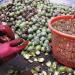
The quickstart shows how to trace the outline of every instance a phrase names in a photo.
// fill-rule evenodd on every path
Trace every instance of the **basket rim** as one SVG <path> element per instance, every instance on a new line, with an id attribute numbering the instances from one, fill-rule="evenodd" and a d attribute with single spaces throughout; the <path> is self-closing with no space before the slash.
<path id="1" fill-rule="evenodd" d="M 65 16 L 61 16 L 53 17 L 53 18 L 49 20 L 48 24 L 48 28 L 53 31 L 53 32 L 62 36 L 66 38 L 73 39 L 75 39 L 75 36 L 65 33 L 62 32 L 57 30 L 52 27 L 52 23 L 56 22 L 57 20 L 66 19 L 75 19 L 75 15 L 63 15 Z"/>

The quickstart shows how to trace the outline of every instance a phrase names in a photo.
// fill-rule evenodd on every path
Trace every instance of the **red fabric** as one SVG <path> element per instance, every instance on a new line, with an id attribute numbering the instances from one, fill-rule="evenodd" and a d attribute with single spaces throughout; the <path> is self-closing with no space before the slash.
<path id="1" fill-rule="evenodd" d="M 8 39 L 4 39 L 7 37 L 9 38 L 9 40 L 14 40 L 15 39 L 15 36 L 12 30 L 8 25 L 4 25 L 2 23 L 0 23 L 0 35 L 2 33 L 4 34 L 4 36 L 0 36 L 0 41 L 2 44 L 3 42 L 7 42 L 8 41 Z M 5 37 L 5 36 L 7 36 Z M 3 37 L 3 38 L 2 38 Z"/>

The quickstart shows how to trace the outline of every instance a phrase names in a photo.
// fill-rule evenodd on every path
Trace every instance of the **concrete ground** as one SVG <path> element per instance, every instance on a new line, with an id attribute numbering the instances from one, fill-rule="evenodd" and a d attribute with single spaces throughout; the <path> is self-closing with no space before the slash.
<path id="1" fill-rule="evenodd" d="M 75 0 L 47 0 L 53 3 L 62 4 L 70 5 L 74 7 L 75 7 Z"/>

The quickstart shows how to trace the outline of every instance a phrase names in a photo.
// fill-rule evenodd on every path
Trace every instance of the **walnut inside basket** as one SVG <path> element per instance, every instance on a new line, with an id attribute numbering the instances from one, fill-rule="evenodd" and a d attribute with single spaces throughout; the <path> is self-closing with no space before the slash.
<path id="1" fill-rule="evenodd" d="M 52 24 L 53 28 L 61 32 L 72 35 L 75 35 L 75 19 L 69 19 L 67 20 L 64 19 L 57 21 Z"/>

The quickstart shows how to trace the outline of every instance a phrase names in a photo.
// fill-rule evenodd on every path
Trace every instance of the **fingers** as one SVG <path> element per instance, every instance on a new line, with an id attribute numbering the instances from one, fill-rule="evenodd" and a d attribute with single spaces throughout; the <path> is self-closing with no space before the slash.
<path id="1" fill-rule="evenodd" d="M 26 47 L 29 43 L 29 41 L 23 39 L 23 42 Z"/>
<path id="2" fill-rule="evenodd" d="M 3 43 L 8 41 L 6 40 L 1 37 L 0 38 L 0 43 Z"/>
<path id="3" fill-rule="evenodd" d="M 12 41 L 10 41 L 10 46 L 12 47 L 17 46 L 23 42 L 23 39 L 20 38 Z"/>
<path id="4" fill-rule="evenodd" d="M 12 30 L 9 26 L 6 25 L 5 28 L 5 30 L 4 30 L 7 36 L 12 40 L 16 39 L 15 38 L 15 36 Z"/>
<path id="5" fill-rule="evenodd" d="M 10 41 L 10 39 L 8 37 L 4 36 L 0 36 L 0 43 L 4 43 Z"/>
<path id="6" fill-rule="evenodd" d="M 16 47 L 13 47 L 13 48 L 15 52 L 19 52 L 23 50 L 28 44 L 29 42 L 28 41 L 24 41 L 23 44 L 24 45 L 20 45 Z"/>
<path id="7" fill-rule="evenodd" d="M 2 50 L 0 52 L 0 57 L 2 58 L 7 57 L 20 52 L 27 46 L 29 42 L 27 41 L 22 40 L 24 39 L 17 39 L 12 41 L 11 41 L 4 44 L 2 44 L 2 46 L 0 44 L 0 50 L 2 48 Z M 24 43 L 22 45 L 18 45 L 20 43 Z M 17 45 L 16 47 L 13 45 Z"/>
<path id="8" fill-rule="evenodd" d="M 15 39 L 15 36 L 11 28 L 7 25 L 0 24 L 0 31 L 2 32 L 10 38 L 11 40 Z"/>

